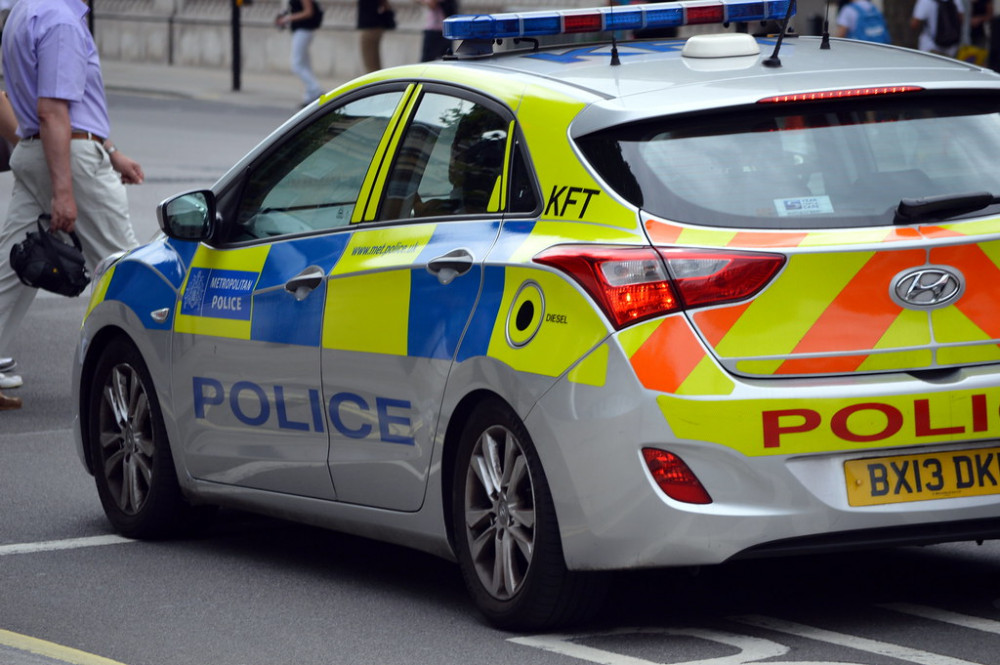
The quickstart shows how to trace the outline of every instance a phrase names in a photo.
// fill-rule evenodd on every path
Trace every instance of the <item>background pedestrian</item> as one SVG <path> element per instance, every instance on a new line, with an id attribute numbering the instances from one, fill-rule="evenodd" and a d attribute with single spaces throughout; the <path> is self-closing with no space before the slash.
<path id="1" fill-rule="evenodd" d="M 881 11 L 869 0 L 854 0 L 843 4 L 837 16 L 835 36 L 879 43 L 890 44 L 891 40 L 885 19 Z"/>
<path id="2" fill-rule="evenodd" d="M 953 2 L 957 12 L 957 19 L 958 27 L 962 25 L 964 14 L 964 6 L 960 0 L 917 0 L 911 16 L 911 28 L 918 32 L 918 48 L 923 51 L 954 57 L 957 53 L 959 45 L 959 40 L 957 36 L 952 43 L 939 43 L 940 35 L 938 30 L 939 24 L 939 5 Z"/>
<path id="3" fill-rule="evenodd" d="M 322 25 L 323 11 L 315 0 L 289 0 L 288 10 L 277 16 L 276 23 L 280 28 L 291 27 L 291 43 L 290 64 L 291 70 L 303 83 L 305 87 L 303 105 L 304 106 L 319 98 L 323 92 L 312 70 L 310 51 L 315 32 Z"/>
<path id="4" fill-rule="evenodd" d="M 449 52 L 452 46 L 451 41 L 443 36 L 443 22 L 445 18 L 457 13 L 458 9 L 456 0 L 417 0 L 418 3 L 424 6 L 424 25 L 422 45 L 421 61 L 430 61 L 438 59 Z"/>
<path id="5" fill-rule="evenodd" d="M 361 57 L 364 73 L 376 71 L 382 68 L 381 62 L 380 47 L 382 36 L 387 29 L 393 29 L 395 24 L 393 11 L 388 0 L 358 0 L 357 28 L 360 32 L 360 45 Z"/>

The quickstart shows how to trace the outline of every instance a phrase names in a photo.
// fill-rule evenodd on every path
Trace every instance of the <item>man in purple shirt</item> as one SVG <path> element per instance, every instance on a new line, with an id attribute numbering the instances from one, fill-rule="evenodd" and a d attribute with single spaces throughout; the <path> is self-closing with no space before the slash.
<path id="1" fill-rule="evenodd" d="M 7 218 L 0 235 L 0 357 L 10 357 L 13 338 L 37 291 L 21 284 L 9 263 L 10 248 L 36 228 L 36 221 L 41 213 L 51 214 L 51 229 L 77 232 L 90 271 L 106 255 L 138 245 L 129 218 L 124 184 L 141 183 L 145 177 L 139 164 L 118 151 L 109 139 L 110 127 L 97 48 L 86 24 L 87 5 L 81 0 L 19 0 L 13 7 L 2 32 L 3 74 L 18 123 L 18 142 L 9 160 L 15 178 Z M 21 386 L 21 377 L 0 374 L 0 389 Z"/>

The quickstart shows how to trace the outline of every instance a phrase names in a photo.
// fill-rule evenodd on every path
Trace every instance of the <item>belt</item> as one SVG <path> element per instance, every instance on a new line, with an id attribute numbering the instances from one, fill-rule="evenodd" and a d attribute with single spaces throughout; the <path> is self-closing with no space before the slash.
<path id="1" fill-rule="evenodd" d="M 88 131 L 72 131 L 70 137 L 72 140 L 83 139 L 91 140 L 103 144 L 106 139 Z M 26 137 L 22 140 L 33 140 L 40 139 L 40 134 L 36 133 L 36 134 Z"/>

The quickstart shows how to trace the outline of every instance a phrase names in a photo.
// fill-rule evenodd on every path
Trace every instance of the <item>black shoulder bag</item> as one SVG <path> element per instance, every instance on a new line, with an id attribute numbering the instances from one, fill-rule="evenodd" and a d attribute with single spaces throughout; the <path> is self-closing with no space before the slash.
<path id="1" fill-rule="evenodd" d="M 20 280 L 27 286 L 44 289 L 62 295 L 73 297 L 82 293 L 90 281 L 79 239 L 75 232 L 67 233 L 73 244 L 63 241 L 43 225 L 43 221 L 47 222 L 51 220 L 50 215 L 44 214 L 37 219 L 38 232 L 28 232 L 25 239 L 11 248 L 10 263 Z"/>

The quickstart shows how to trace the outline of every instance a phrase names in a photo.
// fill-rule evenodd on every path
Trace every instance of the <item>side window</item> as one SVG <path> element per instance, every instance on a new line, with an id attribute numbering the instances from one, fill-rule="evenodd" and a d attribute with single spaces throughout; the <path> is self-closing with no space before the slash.
<path id="1" fill-rule="evenodd" d="M 250 174 L 237 214 L 238 231 L 234 240 L 244 240 L 343 227 L 349 224 L 366 174 L 382 137 L 403 94 L 401 90 L 356 100 L 314 119 L 309 126 L 289 138 Z"/>
<path id="2" fill-rule="evenodd" d="M 436 93 L 427 93 L 423 97 L 405 134 L 388 178 L 385 198 L 378 214 L 378 220 L 401 219 L 456 214 L 477 214 L 503 211 L 507 201 L 501 201 L 502 179 L 510 122 L 491 109 L 467 100 Z"/>

